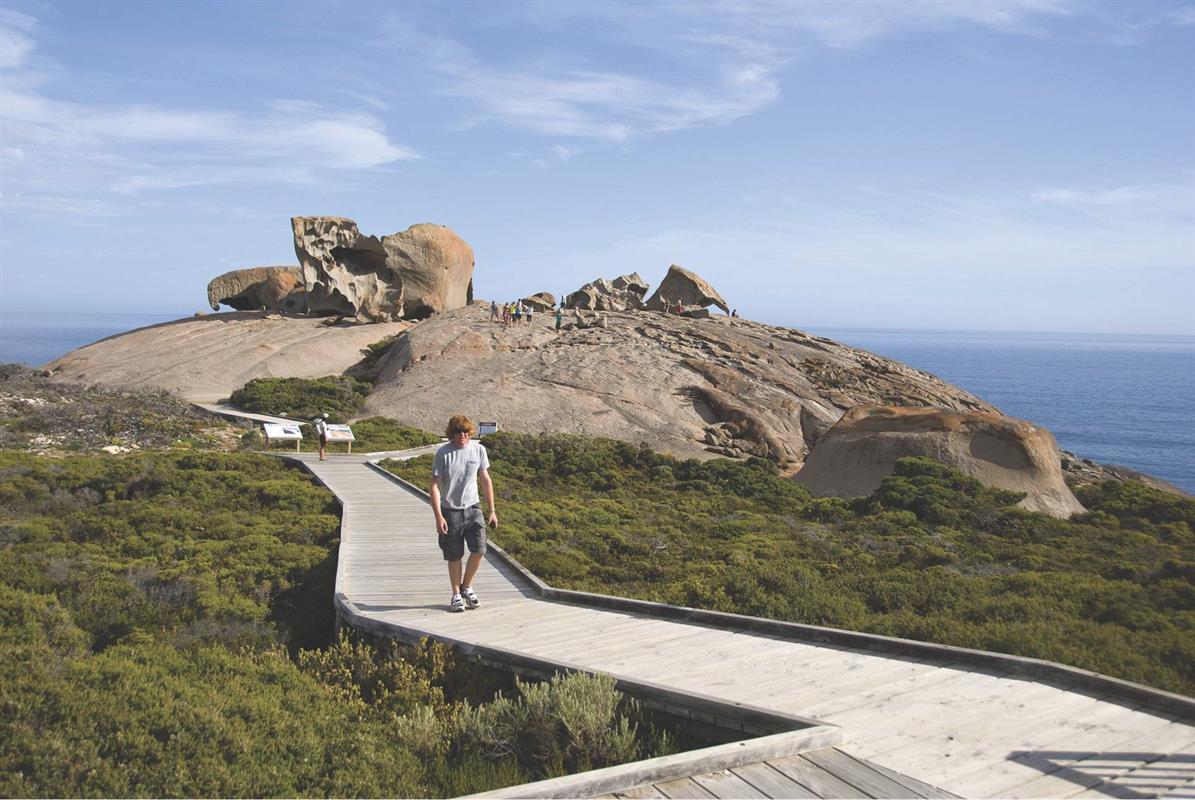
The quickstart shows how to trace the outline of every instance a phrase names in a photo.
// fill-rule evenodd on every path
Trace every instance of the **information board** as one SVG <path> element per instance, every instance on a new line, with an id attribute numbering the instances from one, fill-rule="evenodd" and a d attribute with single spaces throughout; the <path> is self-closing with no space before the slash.
<path id="1" fill-rule="evenodd" d="M 481 436 L 488 434 L 497 432 L 498 428 L 498 423 L 494 421 L 487 422 L 483 421 L 478 423 L 478 435 Z"/>
<path id="2" fill-rule="evenodd" d="M 356 441 L 349 425 L 341 424 L 326 424 L 326 438 L 328 442 L 339 441 L 345 441 L 349 442 Z"/>
<path id="3" fill-rule="evenodd" d="M 301 440 L 303 437 L 298 424 L 263 423 L 263 430 L 264 434 L 268 440 Z"/>

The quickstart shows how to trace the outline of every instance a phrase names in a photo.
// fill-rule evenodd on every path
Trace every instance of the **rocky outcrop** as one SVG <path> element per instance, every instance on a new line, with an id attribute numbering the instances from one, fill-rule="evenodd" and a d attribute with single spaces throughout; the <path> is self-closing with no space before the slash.
<path id="1" fill-rule="evenodd" d="M 686 310 L 693 308 L 705 308 L 713 304 L 729 315 L 730 309 L 725 301 L 711 285 L 695 273 L 676 265 L 671 265 L 667 274 L 661 284 L 644 305 L 648 310 L 671 311 L 678 303 Z"/>
<path id="2" fill-rule="evenodd" d="M 381 414 L 430 430 L 438 430 L 454 412 L 498 420 L 504 429 L 523 432 L 566 431 L 648 443 L 654 447 L 681 457 L 764 457 L 791 471 L 803 462 L 811 444 L 851 406 L 894 398 L 911 405 L 936 405 L 997 413 L 990 405 L 929 375 L 886 359 L 797 331 L 721 316 L 701 320 L 637 312 L 569 310 L 559 336 L 549 315 L 530 326 L 503 326 L 490 323 L 488 307 L 450 311 L 422 322 L 399 336 L 381 368 L 363 414 Z"/>
<path id="3" fill-rule="evenodd" d="M 924 456 L 952 465 L 985 484 L 1027 494 L 1020 506 L 1064 518 L 1085 510 L 1064 482 L 1059 451 L 1053 436 L 1045 429 L 1017 419 L 990 413 L 964 412 L 950 409 L 861 405 L 848 410 L 838 422 L 816 441 L 795 479 L 818 495 L 853 496 L 870 495 L 893 470 L 898 457 Z"/>
<path id="4" fill-rule="evenodd" d="M 419 319 L 445 310 L 460 308 L 472 302 L 473 253 L 469 245 L 447 227 L 424 223 L 382 238 L 361 235 L 354 220 L 336 217 L 293 217 L 292 222 L 295 250 L 301 265 L 311 312 L 342 315 L 373 322 L 402 318 Z"/>
<path id="5" fill-rule="evenodd" d="M 255 377 L 320 377 L 343 373 L 361 361 L 368 347 L 413 325 L 407 321 L 362 325 L 316 317 L 282 317 L 262 311 L 214 313 L 141 328 L 76 349 L 45 366 L 56 381 L 132 389 L 161 389 L 196 402 L 213 402 L 226 397 Z"/>
<path id="6" fill-rule="evenodd" d="M 579 289 L 565 297 L 564 302 L 565 308 L 596 311 L 627 311 L 642 308 L 644 297 L 650 286 L 636 273 L 617 277 L 612 280 L 598 279 L 584 285 Z"/>
<path id="7" fill-rule="evenodd" d="M 207 287 L 208 301 L 213 311 L 219 310 L 221 303 L 239 311 L 254 311 L 263 309 L 277 313 L 301 314 L 307 310 L 305 291 L 301 267 L 276 266 L 241 269 L 224 273 L 210 281 Z"/>
<path id="8" fill-rule="evenodd" d="M 547 292 L 540 292 L 521 299 L 524 307 L 529 307 L 533 309 L 537 312 L 543 312 L 550 311 L 556 306 L 556 299 L 553 293 Z"/>

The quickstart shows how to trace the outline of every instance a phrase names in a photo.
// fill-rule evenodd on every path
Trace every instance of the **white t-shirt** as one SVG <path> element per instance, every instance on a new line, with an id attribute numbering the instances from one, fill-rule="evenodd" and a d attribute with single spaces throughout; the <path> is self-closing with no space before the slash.
<path id="1" fill-rule="evenodd" d="M 486 448 L 478 442 L 471 440 L 463 447 L 459 449 L 454 443 L 450 442 L 440 447 L 436 452 L 433 469 L 433 476 L 440 478 L 441 505 L 453 509 L 464 509 L 480 503 L 477 484 L 477 474 L 479 470 L 490 468 Z"/>

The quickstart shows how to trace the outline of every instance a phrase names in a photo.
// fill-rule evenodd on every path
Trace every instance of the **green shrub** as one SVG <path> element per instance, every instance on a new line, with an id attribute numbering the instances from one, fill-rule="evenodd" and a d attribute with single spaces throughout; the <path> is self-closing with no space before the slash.
<path id="1" fill-rule="evenodd" d="M 359 452 L 371 452 L 407 449 L 440 442 L 440 436 L 413 427 L 402 425 L 390 418 L 379 416 L 358 420 L 351 425 L 355 439 L 352 447 Z M 335 447 L 335 442 L 329 446 Z"/>
<path id="2" fill-rule="evenodd" d="M 496 537 L 505 549 L 548 582 L 563 587 L 1047 658 L 1179 692 L 1195 690 L 1195 661 L 1187 657 L 1195 632 L 1195 502 L 1137 484 L 1110 483 L 1077 490 L 1090 512 L 1065 521 L 1015 508 L 1022 495 L 985 486 L 950 467 L 927 459 L 902 459 L 874 494 L 864 499 L 816 498 L 766 465 L 725 460 L 677 460 L 625 442 L 563 435 L 526 436 L 501 432 L 486 437 L 503 524 Z M 431 457 L 385 464 L 387 468 L 423 487 L 429 481 Z"/>
<path id="3" fill-rule="evenodd" d="M 256 378 L 232 393 L 230 400 L 232 404 L 252 412 L 303 420 L 310 419 L 321 413 L 328 413 L 331 423 L 344 423 L 356 414 L 371 389 L 370 384 L 345 376 L 329 376 L 315 379 L 295 378 Z"/>

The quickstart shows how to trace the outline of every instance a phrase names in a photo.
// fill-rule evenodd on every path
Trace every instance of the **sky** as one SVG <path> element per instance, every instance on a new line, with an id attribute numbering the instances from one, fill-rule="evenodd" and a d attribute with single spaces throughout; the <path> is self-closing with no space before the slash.
<path id="1" fill-rule="evenodd" d="M 448 225 L 474 247 L 476 297 L 504 300 L 549 290 L 558 296 L 596 278 L 637 272 L 655 287 L 673 263 L 701 274 L 745 317 L 784 326 L 1195 334 L 1195 3 L 1044 0 L 618 2 L 0 2 L 0 310 L 192 313 L 206 307 L 206 282 L 229 269 L 297 263 L 289 219 L 293 215 L 350 216 L 365 234 L 386 235 L 423 221 Z"/>

